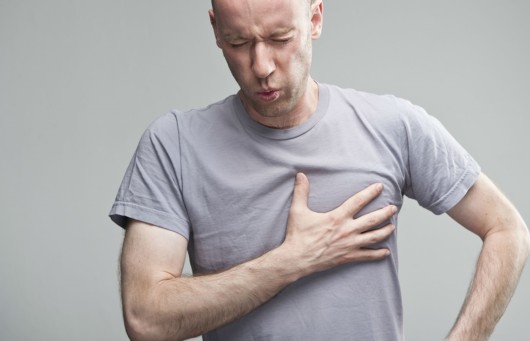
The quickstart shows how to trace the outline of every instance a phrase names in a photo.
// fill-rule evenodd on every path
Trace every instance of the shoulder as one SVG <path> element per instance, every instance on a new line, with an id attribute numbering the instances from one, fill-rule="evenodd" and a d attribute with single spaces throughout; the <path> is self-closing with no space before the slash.
<path id="1" fill-rule="evenodd" d="M 422 108 L 415 105 L 407 100 L 391 94 L 377 94 L 358 90 L 351 88 L 343 88 L 333 85 L 325 85 L 329 88 L 332 107 L 345 105 L 354 109 L 356 114 L 374 120 L 381 119 L 393 121 L 400 120 L 409 115 L 411 111 L 418 111 L 425 112 Z"/>
<path id="2" fill-rule="evenodd" d="M 401 137 L 414 126 L 429 124 L 431 118 L 423 108 L 410 102 L 410 101 L 392 94 L 377 94 L 358 90 L 350 88 L 343 88 L 336 86 L 328 85 L 330 93 L 330 109 L 336 112 L 343 112 L 347 115 L 353 114 L 358 122 L 371 130 L 375 133 L 395 135 L 397 137 Z"/>
<path id="3" fill-rule="evenodd" d="M 174 109 L 156 118 L 146 129 L 144 136 L 164 138 L 173 138 L 181 133 L 190 129 L 202 129 L 206 126 L 215 125 L 215 121 L 221 119 L 231 112 L 235 95 L 232 95 L 205 107 L 192 109 L 184 111 Z"/>

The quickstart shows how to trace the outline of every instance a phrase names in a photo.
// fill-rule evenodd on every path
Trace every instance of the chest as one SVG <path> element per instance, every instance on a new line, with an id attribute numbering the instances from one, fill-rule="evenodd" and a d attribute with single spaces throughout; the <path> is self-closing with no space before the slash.
<path id="1" fill-rule="evenodd" d="M 236 134 L 223 138 L 212 136 L 208 147 L 202 148 L 200 143 L 195 143 L 192 148 L 183 152 L 183 178 L 192 179 L 183 184 L 183 195 L 191 224 L 190 255 L 192 265 L 197 272 L 214 271 L 223 269 L 256 257 L 277 246 L 283 242 L 296 172 L 305 172 L 310 182 L 309 208 L 318 212 L 325 212 L 334 209 L 351 196 L 371 184 L 379 182 L 384 184 L 385 189 L 381 195 L 367 206 L 361 213 L 371 211 L 389 204 L 401 206 L 404 182 L 403 165 L 401 160 L 384 141 L 361 134 L 355 135 L 339 129 L 329 129 L 324 125 L 296 139 L 286 140 L 269 140 L 252 138 L 245 134 Z"/>

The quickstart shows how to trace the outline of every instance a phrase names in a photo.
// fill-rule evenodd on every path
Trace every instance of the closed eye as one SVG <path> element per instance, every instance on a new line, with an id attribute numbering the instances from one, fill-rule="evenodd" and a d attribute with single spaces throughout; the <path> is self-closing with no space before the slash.
<path id="1" fill-rule="evenodd" d="M 288 43 L 293 39 L 290 37 L 286 38 L 276 38 L 271 40 L 275 43 L 282 44 L 286 44 Z"/>
<path id="2" fill-rule="evenodd" d="M 239 48 L 244 46 L 248 43 L 246 42 L 239 42 L 235 43 L 229 43 L 229 45 L 233 48 Z"/>

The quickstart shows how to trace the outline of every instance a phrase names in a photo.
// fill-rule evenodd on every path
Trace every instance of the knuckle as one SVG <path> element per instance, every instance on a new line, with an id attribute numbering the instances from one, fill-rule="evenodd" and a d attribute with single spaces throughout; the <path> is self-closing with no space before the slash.
<path id="1" fill-rule="evenodd" d="M 388 237 L 388 235 L 384 229 L 378 229 L 377 232 L 375 236 L 376 242 L 379 242 Z"/>
<path id="2" fill-rule="evenodd" d="M 365 245 L 372 245 L 380 242 L 386 238 L 388 237 L 389 233 L 384 229 L 378 229 L 376 230 L 375 230 L 364 233 L 365 239 Z"/>
<path id="3" fill-rule="evenodd" d="M 369 244 L 373 244 L 377 243 L 380 239 L 378 235 L 374 234 L 371 234 L 369 238 L 368 237 L 368 242 Z"/>
<path id="4" fill-rule="evenodd" d="M 355 221 L 351 224 L 350 229 L 351 231 L 356 234 L 362 234 L 364 230 L 364 227 L 359 222 Z"/>
<path id="5" fill-rule="evenodd" d="M 341 214 L 335 211 L 332 211 L 331 213 L 330 211 L 327 217 L 328 219 L 328 223 L 333 226 L 340 225 L 342 218 Z"/>
<path id="6" fill-rule="evenodd" d="M 370 226 L 374 226 L 378 224 L 379 220 L 375 215 L 370 215 L 368 218 L 368 225 Z"/>

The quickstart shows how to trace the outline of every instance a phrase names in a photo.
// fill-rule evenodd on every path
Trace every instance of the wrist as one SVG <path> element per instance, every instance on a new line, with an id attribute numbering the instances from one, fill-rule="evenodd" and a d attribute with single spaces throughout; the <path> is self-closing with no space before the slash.
<path id="1" fill-rule="evenodd" d="M 286 286 L 309 274 L 307 267 L 302 266 L 288 249 L 282 244 L 277 248 L 270 251 L 265 255 L 267 267 L 269 267 L 276 278 L 282 282 Z"/>

